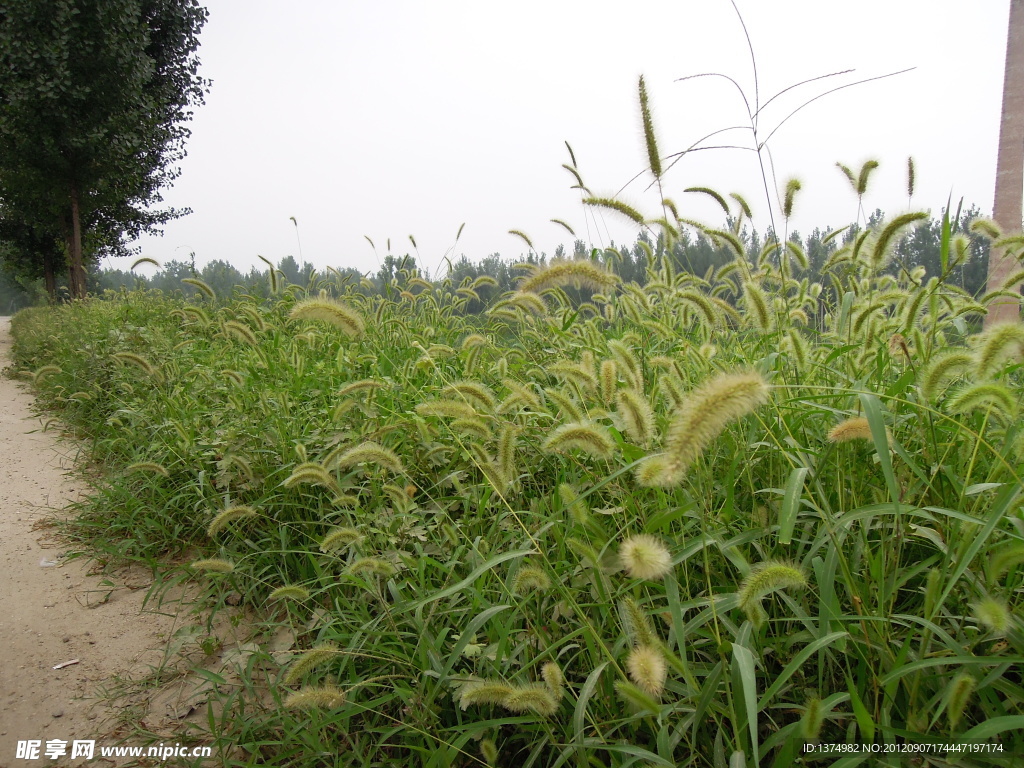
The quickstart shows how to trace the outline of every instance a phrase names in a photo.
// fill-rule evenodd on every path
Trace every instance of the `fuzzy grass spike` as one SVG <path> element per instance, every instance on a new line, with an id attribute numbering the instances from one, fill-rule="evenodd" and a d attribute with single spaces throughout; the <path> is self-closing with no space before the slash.
<path id="1" fill-rule="evenodd" d="M 577 260 L 575 261 L 553 261 L 545 268 L 538 269 L 520 283 L 519 290 L 523 293 L 538 293 L 549 288 L 573 285 L 598 291 L 614 287 L 619 281 L 617 277 L 588 260 Z"/>
<path id="2" fill-rule="evenodd" d="M 289 668 L 283 679 L 284 685 L 292 685 L 297 683 L 309 672 L 316 668 L 337 658 L 339 651 L 338 646 L 332 643 L 323 643 L 301 654 Z"/>
<path id="3" fill-rule="evenodd" d="M 650 534 L 639 534 L 628 539 L 621 544 L 619 551 L 620 564 L 630 577 L 643 580 L 657 581 L 663 578 L 672 571 L 672 561 L 670 553 L 662 541 Z"/>
<path id="4" fill-rule="evenodd" d="M 362 537 L 358 529 L 349 527 L 340 527 L 331 530 L 321 541 L 319 548 L 322 553 L 330 554 L 351 546 L 361 541 Z"/>
<path id="5" fill-rule="evenodd" d="M 207 535 L 211 538 L 213 538 L 230 523 L 242 519 L 249 519 L 257 516 L 258 514 L 256 510 L 250 506 L 242 505 L 237 505 L 225 509 L 221 511 L 212 519 L 207 528 Z"/>
<path id="6" fill-rule="evenodd" d="M 653 697 L 659 697 L 663 690 L 667 675 L 667 664 L 664 656 L 659 648 L 651 645 L 638 645 L 630 653 L 627 658 L 626 667 L 629 676 L 635 685 L 645 692 Z"/>
<path id="7" fill-rule="evenodd" d="M 284 700 L 283 705 L 286 709 L 308 710 L 313 709 L 336 709 L 346 704 L 347 696 L 345 691 L 335 686 L 326 685 L 322 686 L 304 688 L 291 694 Z"/>
<path id="8" fill-rule="evenodd" d="M 808 585 L 804 572 L 792 564 L 780 561 L 767 561 L 754 565 L 739 586 L 738 593 L 739 606 L 756 627 L 760 627 L 767 617 L 760 602 L 769 594 L 784 589 L 802 589 Z"/>
<path id="9" fill-rule="evenodd" d="M 517 595 L 524 596 L 534 592 L 544 592 L 551 588 L 551 579 L 544 570 L 536 566 L 523 566 L 518 569 L 511 585 L 511 591 Z"/>
<path id="10" fill-rule="evenodd" d="M 194 569 L 210 573 L 217 573 L 226 574 L 234 571 L 234 564 L 224 559 L 215 558 L 205 559 L 197 560 L 191 563 L 190 567 Z"/>
<path id="11" fill-rule="evenodd" d="M 334 467 L 342 469 L 365 463 L 375 465 L 394 474 L 404 474 L 404 468 L 398 456 L 392 451 L 372 441 L 368 441 L 343 452 L 334 459 Z"/>
<path id="12" fill-rule="evenodd" d="M 636 477 L 643 486 L 673 487 L 679 484 L 691 466 L 710 443 L 720 435 L 728 423 L 747 415 L 768 401 L 771 389 L 761 376 L 754 372 L 720 374 L 689 394 L 673 416 L 665 439 L 664 454 L 650 457 L 639 466 Z"/>
<path id="13" fill-rule="evenodd" d="M 169 472 L 165 467 L 158 463 L 154 462 L 136 462 L 125 468 L 125 474 L 136 473 L 146 473 L 155 474 L 166 478 L 170 476 Z"/>
<path id="14" fill-rule="evenodd" d="M 268 595 L 268 600 L 273 601 L 286 600 L 290 600 L 298 602 L 304 602 L 310 598 L 310 594 L 308 590 L 303 587 L 294 585 L 286 585 L 275 589 Z"/>
<path id="15" fill-rule="evenodd" d="M 317 320 L 328 324 L 336 328 L 351 338 L 359 338 L 364 333 L 365 324 L 361 316 L 350 307 L 340 302 L 325 298 L 314 297 L 305 299 L 296 303 L 289 314 L 292 319 L 299 320 Z"/>
<path id="16" fill-rule="evenodd" d="M 599 459 L 610 459 L 614 453 L 615 444 L 606 429 L 593 422 L 578 422 L 561 425 L 542 443 L 542 451 L 549 453 L 566 453 L 577 450 Z"/>

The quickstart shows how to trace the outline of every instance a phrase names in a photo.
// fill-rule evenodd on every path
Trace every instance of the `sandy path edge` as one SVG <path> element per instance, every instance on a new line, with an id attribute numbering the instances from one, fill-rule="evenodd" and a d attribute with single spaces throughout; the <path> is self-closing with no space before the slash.
<path id="1" fill-rule="evenodd" d="M 116 726 L 116 714 L 98 703 L 97 691 L 119 673 L 137 677 L 159 663 L 176 619 L 163 613 L 172 610 L 166 604 L 159 613 L 142 610 L 147 585 L 137 576 L 92 575 L 86 559 L 59 560 L 64 548 L 47 529 L 37 527 L 82 493 L 83 486 L 68 476 L 74 462 L 75 445 L 41 430 L 41 420 L 31 412 L 32 396 L 24 385 L 0 375 L 0 654 L 0 768 L 36 764 L 83 765 L 84 760 L 48 759 L 41 752 L 39 760 L 15 759 L 18 740 L 65 740 L 69 746 L 73 740 L 99 739 L 98 743 L 114 743 L 108 736 Z M 0 318 L 0 369 L 10 364 L 10 318 Z M 52 666 L 76 659 L 79 663 L 57 670 Z"/>

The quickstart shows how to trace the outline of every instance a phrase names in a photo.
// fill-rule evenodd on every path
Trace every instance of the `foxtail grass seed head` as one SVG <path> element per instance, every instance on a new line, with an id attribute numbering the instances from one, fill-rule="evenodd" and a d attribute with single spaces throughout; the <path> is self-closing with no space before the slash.
<path id="1" fill-rule="evenodd" d="M 586 420 L 583 408 L 577 400 L 569 394 L 567 390 L 552 388 L 545 388 L 544 392 L 547 399 L 554 407 L 551 410 L 552 414 L 570 421 L 571 422 L 582 422 Z"/>
<path id="2" fill-rule="evenodd" d="M 997 324 L 981 333 L 975 341 L 976 375 L 982 378 L 993 377 L 1008 360 L 1020 360 L 1024 355 L 1024 323 L 1013 322 Z"/>
<path id="3" fill-rule="evenodd" d="M 141 257 L 133 262 L 131 266 L 129 271 L 133 271 L 139 266 L 145 264 L 149 264 L 155 266 L 159 269 L 162 265 L 157 261 L 150 257 Z"/>
<path id="4" fill-rule="evenodd" d="M 358 338 L 364 333 L 365 324 L 361 316 L 349 306 L 331 299 L 315 297 L 302 300 L 295 304 L 289 315 L 294 320 L 314 320 L 323 322 L 336 328 L 350 338 Z"/>
<path id="5" fill-rule="evenodd" d="M 537 268 L 519 284 L 519 291 L 523 293 L 539 293 L 545 289 L 572 285 L 597 291 L 613 287 L 619 282 L 618 278 L 589 260 L 554 260 L 545 268 Z"/>
<path id="6" fill-rule="evenodd" d="M 649 616 L 640 606 L 632 596 L 626 596 L 619 601 L 619 611 L 625 633 L 634 646 L 656 645 L 658 640 L 654 627 Z"/>
<path id="7" fill-rule="evenodd" d="M 289 695 L 283 703 L 286 709 L 310 710 L 315 709 L 337 709 L 345 704 L 347 696 L 345 691 L 335 686 L 325 685 L 304 688 Z"/>
<path id="8" fill-rule="evenodd" d="M 328 554 L 333 553 L 351 546 L 359 542 L 363 538 L 357 528 L 349 527 L 340 527 L 331 530 L 321 541 L 319 548 L 322 553 Z"/>
<path id="9" fill-rule="evenodd" d="M 237 470 L 242 477 L 249 482 L 253 482 L 257 477 L 253 473 L 252 465 L 245 457 L 238 454 L 230 454 L 223 459 L 223 466 L 225 470 L 232 467 Z"/>
<path id="10" fill-rule="evenodd" d="M 503 705 L 513 688 L 506 683 L 498 681 L 478 680 L 473 680 L 462 685 L 458 692 L 459 707 L 464 711 L 473 705 Z"/>
<path id="11" fill-rule="evenodd" d="M 639 99 L 645 144 L 647 152 L 649 168 L 656 179 L 660 179 L 662 175 L 662 166 L 659 149 L 657 143 L 648 94 L 644 77 L 641 75 L 638 82 Z"/>
<path id="12" fill-rule="evenodd" d="M 766 561 L 752 566 L 747 576 L 742 580 L 737 593 L 739 606 L 756 627 L 760 627 L 766 617 L 761 602 L 768 594 L 784 589 L 801 589 L 807 586 L 806 576 L 801 569 L 789 563 L 780 561 Z"/>
<path id="13" fill-rule="evenodd" d="M 509 390 L 510 394 L 499 406 L 498 411 L 503 412 L 511 410 L 517 406 L 521 407 L 525 407 L 535 411 L 542 411 L 542 404 L 540 399 L 532 389 L 518 382 L 505 378 L 503 382 L 504 387 Z"/>
<path id="14" fill-rule="evenodd" d="M 629 382 L 631 387 L 638 391 L 642 391 L 644 382 L 643 371 L 640 362 L 629 343 L 622 339 L 610 339 L 607 343 L 608 349 L 615 359 L 617 373 L 621 373 Z"/>
<path id="15" fill-rule="evenodd" d="M 966 352 L 959 349 L 935 354 L 921 372 L 919 378 L 919 386 L 922 394 L 929 402 L 934 402 L 941 393 L 945 382 L 954 377 L 968 372 L 974 368 L 974 359 Z"/>
<path id="16" fill-rule="evenodd" d="M 170 475 L 169 471 L 163 466 L 154 462 L 138 462 L 132 464 L 125 468 L 125 473 L 149 473 L 159 475 L 166 478 Z"/>
<path id="17" fill-rule="evenodd" d="M 710 443 L 719 436 L 729 422 L 743 417 L 768 401 L 770 394 L 769 386 L 760 375 L 754 372 L 720 374 L 689 394 L 673 416 L 665 440 L 665 456 L 655 455 L 640 464 L 636 474 L 638 481 L 646 486 L 672 487 L 680 483 L 688 469 Z"/>
<path id="18" fill-rule="evenodd" d="M 304 602 L 310 598 L 310 594 L 308 590 L 301 586 L 289 585 L 279 587 L 272 591 L 268 597 L 270 601 L 289 600 L 299 602 Z"/>
<path id="19" fill-rule="evenodd" d="M 134 353 L 126 352 L 117 352 L 112 356 L 120 361 L 133 365 L 141 370 L 153 379 L 160 379 L 159 370 L 143 356 Z"/>
<path id="20" fill-rule="evenodd" d="M 1017 401 L 1017 396 L 1011 389 L 999 383 L 987 382 L 966 385 L 949 397 L 946 407 L 949 412 L 959 414 L 965 414 L 975 410 L 984 410 L 993 409 L 998 413 L 1008 417 L 1015 414 Z"/>
<path id="21" fill-rule="evenodd" d="M 628 539 L 620 545 L 619 554 L 620 563 L 630 577 L 638 579 L 655 581 L 664 578 L 672 569 L 671 555 L 662 541 L 653 536 L 646 534 L 639 534 Z"/>
<path id="22" fill-rule="evenodd" d="M 281 484 L 286 488 L 292 488 L 304 484 L 319 485 L 332 491 L 336 494 L 340 494 L 341 490 L 333 476 L 319 463 L 305 461 L 296 466 L 290 476 Z"/>
<path id="23" fill-rule="evenodd" d="M 614 453 L 615 444 L 605 428 L 593 422 L 577 422 L 565 424 L 555 429 L 542 445 L 542 451 L 549 453 L 566 453 L 577 450 L 599 459 L 610 459 Z"/>
<path id="24" fill-rule="evenodd" d="M 969 230 L 974 234 L 978 234 L 990 240 L 997 240 L 1002 237 L 1002 233 L 999 227 L 993 220 L 985 218 L 979 218 L 973 220 L 969 226 Z"/>
<path id="25" fill-rule="evenodd" d="M 463 400 L 432 400 L 415 405 L 416 414 L 427 417 L 445 418 L 465 420 L 475 419 L 478 415 L 472 404 Z"/>
<path id="26" fill-rule="evenodd" d="M 545 315 L 548 309 L 543 299 L 535 293 L 523 291 L 517 291 L 509 295 L 498 302 L 489 310 L 489 314 L 493 314 L 505 306 L 513 307 L 529 314 L 540 317 Z"/>
<path id="27" fill-rule="evenodd" d="M 259 343 L 256 336 L 248 326 L 238 321 L 226 321 L 224 324 L 224 329 L 229 336 L 241 342 L 253 347 L 257 347 Z"/>
<path id="28" fill-rule="evenodd" d="M 558 708 L 558 700 L 545 684 L 531 684 L 533 685 L 514 686 L 501 704 L 504 708 L 517 713 L 531 713 L 546 717 L 554 715 Z"/>
<path id="29" fill-rule="evenodd" d="M 383 382 L 373 379 L 365 379 L 352 382 L 346 385 L 337 393 L 339 397 L 345 397 L 360 391 L 369 390 L 373 390 L 381 388 L 385 386 Z"/>
<path id="30" fill-rule="evenodd" d="M 674 485 L 678 482 L 679 477 L 676 471 L 674 463 L 665 455 L 658 454 L 646 458 L 636 469 L 635 476 L 639 485 L 646 487 L 654 487 Z"/>
<path id="31" fill-rule="evenodd" d="M 347 572 L 354 575 L 367 575 L 385 578 L 389 578 L 397 573 L 397 569 L 395 565 L 388 561 L 378 557 L 363 557 L 351 563 L 347 568 Z"/>
<path id="32" fill-rule="evenodd" d="M 752 281 L 746 281 L 743 286 L 744 305 L 747 317 L 757 329 L 765 333 L 771 330 L 772 324 L 772 317 L 768 298 L 763 289 Z"/>
<path id="33" fill-rule="evenodd" d="M 334 467 L 342 469 L 365 463 L 374 465 L 395 474 L 404 474 L 404 469 L 400 460 L 394 452 L 372 441 L 367 441 L 342 453 L 335 458 Z"/>
<path id="34" fill-rule="evenodd" d="M 593 392 L 597 390 L 597 378 L 594 373 L 582 364 L 569 361 L 560 361 L 547 366 L 547 372 L 557 376 L 568 382 L 575 384 L 584 391 Z"/>
<path id="35" fill-rule="evenodd" d="M 909 347 L 906 338 L 901 334 L 897 333 L 890 336 L 888 343 L 888 349 L 890 356 L 894 359 L 899 360 L 910 361 L 911 355 Z"/>
<path id="36" fill-rule="evenodd" d="M 928 218 L 929 214 L 922 212 L 911 212 L 894 218 L 879 232 L 871 254 L 871 261 L 879 270 L 888 264 L 892 257 L 892 252 L 897 243 L 904 235 L 907 228 L 915 225 Z"/>
<path id="37" fill-rule="evenodd" d="M 497 403 L 496 398 L 489 388 L 477 381 L 459 381 L 448 385 L 442 390 L 442 394 L 447 395 L 453 399 L 467 401 L 486 413 L 492 413 L 496 407 Z"/>
<path id="38" fill-rule="evenodd" d="M 457 434 L 472 437 L 482 441 L 488 441 L 492 438 L 492 433 L 488 423 L 481 418 L 461 418 L 452 420 L 449 425 L 450 429 Z"/>
<path id="39" fill-rule="evenodd" d="M 976 686 L 976 680 L 968 672 L 961 672 L 950 682 L 946 710 L 948 723 L 951 730 L 955 730 L 962 717 L 968 702 Z"/>
<path id="40" fill-rule="evenodd" d="M 200 279 L 196 278 L 185 278 L 180 281 L 195 288 L 210 300 L 216 300 L 216 294 L 212 288 L 206 283 Z"/>
<path id="41" fill-rule="evenodd" d="M 824 708 L 820 699 L 816 695 L 807 702 L 804 713 L 800 721 L 800 727 L 801 735 L 806 741 L 813 742 L 819 738 L 824 721 Z"/>
<path id="42" fill-rule="evenodd" d="M 858 196 L 861 197 L 866 194 L 871 173 L 879 167 L 879 162 L 873 159 L 865 162 L 862 166 L 857 178 L 855 185 L 855 190 Z"/>
<path id="43" fill-rule="evenodd" d="M 464 351 L 473 348 L 484 346 L 488 344 L 487 338 L 481 334 L 473 333 L 465 337 L 461 345 L 461 349 Z"/>
<path id="44" fill-rule="evenodd" d="M 973 609 L 974 616 L 980 626 L 984 627 L 994 635 L 998 637 L 1004 636 L 1010 628 L 1012 623 L 1012 615 L 1006 603 L 996 598 L 987 597 L 974 604 Z"/>
<path id="45" fill-rule="evenodd" d="M 566 546 L 577 555 L 588 565 L 593 568 L 597 569 L 601 567 L 601 561 L 600 556 L 596 549 L 589 543 L 581 539 L 574 537 L 570 537 L 565 540 Z"/>
<path id="46" fill-rule="evenodd" d="M 654 429 L 654 413 L 646 398 L 643 394 L 631 389 L 623 389 L 618 391 L 617 404 L 617 409 L 622 418 L 625 425 L 627 435 L 642 447 L 647 447 L 651 440 Z"/>
<path id="47" fill-rule="evenodd" d="M 516 462 L 516 447 L 519 430 L 515 425 L 506 424 L 502 429 L 499 435 L 496 460 L 497 465 L 506 476 L 510 479 L 515 476 Z"/>
<path id="48" fill-rule="evenodd" d="M 645 217 L 633 206 L 623 201 L 614 198 L 591 196 L 583 199 L 582 204 L 614 211 L 624 216 L 632 221 L 636 224 L 643 226 L 645 223 Z"/>
<path id="49" fill-rule="evenodd" d="M 234 568 L 234 564 L 224 559 L 213 558 L 211 559 L 203 559 L 192 562 L 190 567 L 194 569 L 213 574 L 225 574 L 233 572 Z"/>
<path id="50" fill-rule="evenodd" d="M 871 442 L 872 438 L 871 428 L 867 418 L 861 417 L 857 417 L 844 420 L 830 430 L 827 437 L 828 441 L 833 443 L 857 441 L 858 440 Z"/>
<path id="51" fill-rule="evenodd" d="M 797 192 L 801 190 L 802 186 L 801 182 L 795 177 L 787 181 L 784 197 L 783 212 L 783 216 L 788 219 L 792 217 L 794 201 Z"/>
<path id="52" fill-rule="evenodd" d="M 498 765 L 499 752 L 494 740 L 489 738 L 481 739 L 480 746 L 480 752 L 488 768 L 494 768 Z"/>
<path id="53" fill-rule="evenodd" d="M 661 650 L 654 646 L 648 645 L 638 645 L 630 653 L 626 662 L 626 668 L 629 676 L 635 685 L 645 692 L 654 697 L 659 697 L 663 690 L 667 674 L 667 663 Z"/>
<path id="54" fill-rule="evenodd" d="M 990 559 L 990 573 L 993 579 L 998 579 L 1008 572 L 1012 567 L 1024 564 L 1024 543 L 1020 542 L 1011 542 L 1001 546 L 992 553 Z"/>
<path id="55" fill-rule="evenodd" d="M 511 591 L 517 595 L 524 596 L 534 592 L 544 592 L 551 588 L 551 579 L 545 571 L 538 566 L 525 565 L 518 569 L 512 582 Z"/>
<path id="56" fill-rule="evenodd" d="M 561 668 L 556 662 L 550 661 L 542 665 L 541 674 L 544 683 L 556 700 L 561 700 L 564 694 L 565 677 Z"/>
<path id="57" fill-rule="evenodd" d="M 573 521 L 581 525 L 585 525 L 590 517 L 590 511 L 585 500 L 580 498 L 579 495 L 571 485 L 564 483 L 558 486 L 558 494 L 564 509 L 567 510 Z"/>
<path id="58" fill-rule="evenodd" d="M 289 668 L 283 679 L 284 685 L 291 685 L 297 683 L 310 671 L 336 659 L 339 653 L 339 647 L 332 643 L 323 643 L 301 654 Z"/>
<path id="59" fill-rule="evenodd" d="M 210 522 L 207 529 L 207 534 L 211 539 L 226 526 L 230 523 L 238 520 L 256 517 L 258 513 L 252 506 L 236 505 L 225 509 L 219 512 Z"/>

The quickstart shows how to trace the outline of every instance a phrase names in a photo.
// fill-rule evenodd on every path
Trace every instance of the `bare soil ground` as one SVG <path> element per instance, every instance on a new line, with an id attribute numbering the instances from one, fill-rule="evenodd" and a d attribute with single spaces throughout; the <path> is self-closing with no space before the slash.
<path id="1" fill-rule="evenodd" d="M 161 665 L 168 640 L 181 625 L 172 605 L 143 607 L 150 583 L 145 572 L 98 573 L 85 557 L 65 558 L 66 543 L 61 542 L 48 522 L 81 493 L 84 485 L 71 474 L 77 448 L 73 442 L 61 440 L 55 430 L 42 431 L 43 420 L 32 414 L 32 398 L 24 384 L 0 375 L 0 655 L 0 768 L 44 763 L 52 765 L 82 764 L 83 760 L 52 760 L 28 761 L 16 759 L 17 741 L 62 739 L 70 743 L 76 739 L 102 739 L 116 733 L 130 719 L 139 716 L 126 705 L 113 703 L 102 693 L 121 677 L 140 679 Z M 0 369 L 10 364 L 9 318 L 0 318 Z M 96 759 L 89 764 L 111 765 Z"/>

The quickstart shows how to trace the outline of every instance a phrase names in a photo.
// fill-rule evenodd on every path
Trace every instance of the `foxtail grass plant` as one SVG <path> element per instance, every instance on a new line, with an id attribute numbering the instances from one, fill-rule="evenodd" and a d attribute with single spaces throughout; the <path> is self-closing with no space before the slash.
<path id="1" fill-rule="evenodd" d="M 457 273 L 433 281 L 402 260 L 381 284 L 315 277 L 308 286 L 285 286 L 273 268 L 263 296 L 169 296 L 139 291 L 20 313 L 13 320 L 15 367 L 82 443 L 91 464 L 107 468 L 66 529 L 112 563 L 138 560 L 202 584 L 218 608 L 233 594 L 264 624 L 240 685 L 209 685 L 208 735 L 229 765 L 319 766 L 325 753 L 359 765 L 473 766 L 790 765 L 802 757 L 805 743 L 984 744 L 1023 755 L 1024 435 L 1020 426 L 1024 332 L 1015 324 L 977 332 L 993 296 L 970 296 L 952 277 L 972 245 L 953 236 L 1007 239 L 987 224 L 956 234 L 946 216 L 939 272 L 901 263 L 899 245 L 922 217 L 910 214 L 830 234 L 817 256 L 774 241 L 750 252 L 736 223 L 752 216 L 746 198 L 690 188 L 730 212 L 723 229 L 696 224 L 667 193 L 670 164 L 648 127 L 651 95 L 641 83 L 645 144 L 660 210 L 641 219 L 643 268 L 629 277 L 613 253 L 534 263 L 500 284 Z M 719 262 L 697 274 L 672 255 L 684 234 L 718 245 Z M 845 169 L 860 208 L 875 166 Z M 267 650 L 280 629 L 294 639 L 287 654 Z M 787 216 L 809 190 L 790 186 L 783 203 Z"/>

